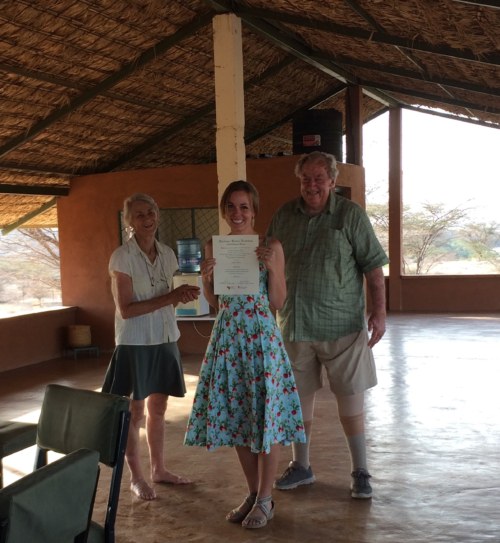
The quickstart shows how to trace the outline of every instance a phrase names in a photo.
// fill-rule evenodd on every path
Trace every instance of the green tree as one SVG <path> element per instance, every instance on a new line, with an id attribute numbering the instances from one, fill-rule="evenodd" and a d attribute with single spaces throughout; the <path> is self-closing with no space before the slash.
<path id="1" fill-rule="evenodd" d="M 457 236 L 457 227 L 467 215 L 468 210 L 459 206 L 449 209 L 442 203 L 424 203 L 420 211 L 414 211 L 408 206 L 404 206 L 403 211 L 403 272 L 409 274 L 427 274 L 435 264 L 449 258 L 453 245 L 453 241 Z M 367 211 L 376 233 L 383 246 L 387 251 L 389 226 L 388 215 L 388 206 L 384 204 L 368 204 Z"/>
<path id="2" fill-rule="evenodd" d="M 4 288 L 3 292 L 2 301 L 18 302 L 29 296 L 36 298 L 41 306 L 43 298 L 60 299 L 60 271 L 58 229 L 42 228 L 36 229 L 18 229 L 0 238 L 0 270 L 2 274 Z"/>
<path id="3" fill-rule="evenodd" d="M 388 249 L 389 241 L 388 243 L 389 231 L 388 208 L 387 204 L 368 204 L 366 210 L 378 239 L 386 252 L 388 254 Z"/>
<path id="4" fill-rule="evenodd" d="M 459 207 L 448 209 L 441 203 L 423 203 L 422 210 L 415 212 L 405 211 L 403 218 L 403 269 L 405 273 L 421 274 L 426 273 L 438 262 L 446 258 L 448 251 L 449 235 L 453 230 L 467 215 L 467 210 Z"/>
<path id="5" fill-rule="evenodd" d="M 500 271 L 500 254 L 497 249 L 500 249 L 500 224 L 493 221 L 488 223 L 467 223 L 461 230 L 461 236 L 464 240 L 464 244 L 470 252 L 470 254 L 478 260 L 490 263 L 494 267 L 496 271 Z"/>

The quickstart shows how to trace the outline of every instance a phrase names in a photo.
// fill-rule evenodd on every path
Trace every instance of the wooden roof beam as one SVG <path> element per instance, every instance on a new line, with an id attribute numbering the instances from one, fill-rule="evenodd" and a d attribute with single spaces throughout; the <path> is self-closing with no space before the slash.
<path id="1" fill-rule="evenodd" d="M 57 198 L 53 198 L 38 208 L 30 212 L 9 225 L 5 226 L 2 230 L 2 235 L 6 235 L 12 231 L 18 228 L 31 220 L 35 217 L 45 212 L 52 207 L 57 204 Z"/>
<path id="2" fill-rule="evenodd" d="M 462 80 L 458 81 L 427 75 L 410 70 L 401 68 L 396 68 L 372 62 L 361 61 L 342 56 L 329 57 L 321 53 L 315 53 L 316 58 L 322 58 L 326 61 L 334 61 L 339 64 L 372 70 L 379 72 L 420 81 L 459 89 L 483 94 L 500 96 L 500 88 L 491 88 L 473 83 L 466 82 Z"/>
<path id="3" fill-rule="evenodd" d="M 458 3 L 467 4 L 473 5 L 479 7 L 483 7 L 495 9 L 500 9 L 500 1 L 498 0 L 494 0 L 487 2 L 483 0 L 451 0 Z"/>
<path id="4" fill-rule="evenodd" d="M 434 95 L 411 89 L 367 81 L 360 83 L 364 86 L 375 86 L 388 92 L 401 94 L 434 102 L 453 106 L 475 111 L 497 115 L 500 115 L 500 108 L 488 107 L 478 105 L 468 101 Z M 498 126 L 492 125 L 487 125 L 490 126 L 500 128 L 500 122 Z"/>
<path id="5" fill-rule="evenodd" d="M 0 71 L 10 74 L 14 74 L 26 78 L 41 82 L 45 82 L 57 86 L 68 89 L 68 88 L 77 90 L 82 93 L 89 91 L 89 87 L 69 79 L 42 72 L 38 70 L 29 69 L 11 65 L 4 62 L 0 62 Z M 162 103 L 148 101 L 125 95 L 111 91 L 106 91 L 101 94 L 116 101 L 120 101 L 148 109 L 165 112 L 174 115 L 182 116 L 187 113 L 168 106 Z"/>
<path id="6" fill-rule="evenodd" d="M 278 33 L 276 28 L 263 21 L 252 21 L 248 19 L 244 22 L 278 46 L 299 59 L 346 84 L 359 84 L 358 78 L 332 61 L 328 61 L 316 56 L 314 52 L 302 42 L 282 31 Z M 387 106 L 394 106 L 398 105 L 394 99 L 377 89 L 365 89 L 365 92 L 377 101 Z"/>
<path id="7" fill-rule="evenodd" d="M 336 96 L 346 89 L 347 85 L 343 84 L 341 86 L 316 98 L 304 106 L 290 113 L 271 125 L 269 125 L 263 130 L 245 136 L 245 143 L 249 144 L 263 137 L 284 124 L 292 120 L 295 115 L 307 110 L 314 108 L 321 104 L 323 102 Z"/>
<path id="8" fill-rule="evenodd" d="M 75 176 L 75 171 L 69 171 L 56 168 L 45 168 L 32 164 L 22 164 L 11 162 L 0 162 L 0 170 L 11 172 L 28 173 L 45 177 L 55 177 L 67 179 Z"/>
<path id="9" fill-rule="evenodd" d="M 111 171 L 135 158 L 160 143 L 169 139 L 185 128 L 198 121 L 205 116 L 215 112 L 215 100 L 197 110 L 192 114 L 183 118 L 183 119 L 164 130 L 159 132 L 135 148 L 121 156 L 111 163 L 98 168 L 95 173 L 99 172 L 103 173 Z M 257 85 L 261 82 L 275 75 L 284 69 L 292 63 L 294 58 L 288 57 L 268 69 L 258 76 L 246 82 L 245 87 Z"/>
<path id="10" fill-rule="evenodd" d="M 38 195 L 65 196 L 69 195 L 69 187 L 62 187 L 47 185 L 36 185 L 14 184 L 10 184 L 0 183 L 0 194 L 8 194 L 31 195 Z"/>
<path id="11" fill-rule="evenodd" d="M 13 138 L 0 147 L 0 158 L 21 145 L 31 140 L 48 127 L 63 118 L 69 115 L 75 110 L 111 88 L 134 72 L 148 63 L 157 59 L 157 57 L 176 45 L 187 37 L 193 34 L 208 24 L 212 22 L 212 14 L 207 14 L 203 16 L 198 17 L 191 23 L 183 27 L 174 34 L 164 39 L 135 59 L 97 85 L 81 94 L 64 106 L 55 111 L 44 119 L 27 130 L 18 136 Z"/>
<path id="12" fill-rule="evenodd" d="M 367 21 L 370 26 L 380 33 L 385 33 L 385 28 L 377 22 L 375 18 L 370 15 L 365 9 L 360 6 L 356 0 L 345 0 L 356 13 L 366 21 Z M 424 79 L 428 78 L 428 72 L 425 64 L 415 57 L 412 51 L 399 46 L 395 46 L 396 50 L 409 61 L 418 69 Z M 438 82 L 435 83 L 451 98 L 456 98 L 449 88 Z M 468 110 L 470 117 L 474 115 Z"/>
<path id="13" fill-rule="evenodd" d="M 226 0 L 206 0 L 213 8 L 219 11 L 230 11 L 236 13 L 250 28 L 290 54 L 346 84 L 359 84 L 357 78 L 343 68 L 330 61 L 325 61 L 320 58 L 316 58 L 309 46 L 295 36 L 287 29 L 278 25 L 274 25 L 267 22 L 265 17 L 260 17 L 257 13 L 274 13 L 267 10 L 251 10 L 244 8 L 237 7 L 233 2 Z M 394 99 L 375 89 L 364 89 L 364 92 L 368 94 L 374 99 L 386 105 L 395 107 L 399 105 Z"/>
<path id="14" fill-rule="evenodd" d="M 385 30 L 382 25 L 380 25 L 376 19 L 369 14 L 364 8 L 362 8 L 356 0 L 344 0 L 352 9 L 378 32 L 384 34 Z M 418 60 L 414 58 L 410 51 L 406 52 L 405 49 L 398 46 L 395 47 L 399 52 L 404 57 L 418 68 L 421 72 L 425 73 L 426 70 Z"/>
<path id="15" fill-rule="evenodd" d="M 422 40 L 399 37 L 382 32 L 368 30 L 342 25 L 323 19 L 318 19 L 264 9 L 248 8 L 223 0 L 207 0 L 211 4 L 227 5 L 230 10 L 234 12 L 245 20 L 253 18 L 269 22 L 271 21 L 299 26 L 325 32 L 378 43 L 400 47 L 411 50 L 441 55 L 464 60 L 498 66 L 500 62 L 500 55 L 498 51 L 478 55 L 468 49 L 457 49 L 443 45 L 439 46 L 434 46 Z"/>
<path id="16" fill-rule="evenodd" d="M 497 126 L 492 123 L 482 121 L 478 119 L 465 117 L 443 111 L 439 111 L 427 108 L 408 105 L 403 106 L 403 109 L 409 110 L 440 117 L 451 120 L 459 121 L 467 123 L 481 126 L 489 128 L 500 128 L 500 125 Z"/>

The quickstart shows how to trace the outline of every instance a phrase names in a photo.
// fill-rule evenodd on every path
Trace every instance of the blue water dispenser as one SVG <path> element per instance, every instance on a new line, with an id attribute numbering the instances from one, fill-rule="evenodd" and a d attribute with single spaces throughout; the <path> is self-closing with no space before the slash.
<path id="1" fill-rule="evenodd" d="M 201 253 L 201 247 L 200 240 L 196 238 L 184 238 L 177 240 L 177 255 L 179 267 L 179 273 L 174 276 L 174 288 L 186 283 L 200 288 L 201 292 L 197 300 L 185 304 L 179 303 L 175 310 L 176 316 L 181 317 L 193 317 L 210 314 L 210 307 L 203 294 L 203 287 L 200 273 Z"/>

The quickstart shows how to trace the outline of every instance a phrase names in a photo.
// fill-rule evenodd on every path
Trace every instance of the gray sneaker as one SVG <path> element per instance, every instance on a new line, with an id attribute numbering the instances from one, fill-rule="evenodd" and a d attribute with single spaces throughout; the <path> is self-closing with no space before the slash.
<path id="1" fill-rule="evenodd" d="M 274 482 L 274 488 L 280 490 L 287 490 L 294 489 L 301 485 L 305 485 L 314 483 L 315 477 L 310 466 L 306 470 L 302 465 L 295 461 L 292 461 L 284 472 L 281 477 Z"/>
<path id="2" fill-rule="evenodd" d="M 372 497 L 372 488 L 369 482 L 371 476 L 366 469 L 357 469 L 351 473 L 352 480 L 351 487 L 351 495 L 353 498 L 368 499 Z"/>

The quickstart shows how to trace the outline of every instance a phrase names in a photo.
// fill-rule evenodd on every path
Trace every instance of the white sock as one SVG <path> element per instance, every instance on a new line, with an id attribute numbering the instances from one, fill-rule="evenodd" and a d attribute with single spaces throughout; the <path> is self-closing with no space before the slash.
<path id="1" fill-rule="evenodd" d="M 309 458 L 311 425 L 309 425 L 309 432 L 306 428 L 306 443 L 292 443 L 293 460 L 301 464 L 304 468 L 308 469 L 310 465 L 310 460 Z"/>
<path id="2" fill-rule="evenodd" d="M 293 460 L 301 464 L 304 468 L 308 469 L 310 465 L 310 460 L 309 455 L 314 407 L 315 397 L 315 393 L 306 396 L 300 397 L 302 414 L 303 418 L 306 437 L 306 443 L 292 443 Z"/>
<path id="3" fill-rule="evenodd" d="M 366 446 L 365 435 L 364 433 L 353 436 L 346 436 L 346 438 L 351 457 L 351 466 L 353 472 L 357 469 L 367 469 Z"/>

